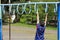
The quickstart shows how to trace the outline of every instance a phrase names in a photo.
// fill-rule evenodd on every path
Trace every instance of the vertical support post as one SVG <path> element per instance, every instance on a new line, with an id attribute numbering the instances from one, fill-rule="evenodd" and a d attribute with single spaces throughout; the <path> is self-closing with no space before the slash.
<path id="1" fill-rule="evenodd" d="M 11 20 L 10 14 L 10 10 L 11 12 L 10 7 L 9 5 L 9 40 L 11 40 L 11 21 L 10 18 Z"/>
<path id="2" fill-rule="evenodd" d="M 2 17 L 1 8 L 1 4 L 0 6 L 0 40 L 2 40 Z"/>
<path id="3" fill-rule="evenodd" d="M 11 19 L 10 15 L 11 11 L 11 5 L 9 5 L 9 35 L 9 40 L 11 40 L 11 23 L 10 19 Z M 11 3 L 11 0 L 9 0 L 9 4 Z"/>
<path id="4" fill-rule="evenodd" d="M 58 11 L 58 40 L 60 40 L 60 3 L 58 3 L 58 7 L 57 5 L 58 9 L 57 13 Z"/>

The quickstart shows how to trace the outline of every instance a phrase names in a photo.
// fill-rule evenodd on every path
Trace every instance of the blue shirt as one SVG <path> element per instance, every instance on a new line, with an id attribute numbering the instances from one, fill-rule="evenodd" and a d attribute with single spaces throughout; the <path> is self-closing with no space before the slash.
<path id="1" fill-rule="evenodd" d="M 35 40 L 44 40 L 44 36 L 45 26 L 43 27 L 39 25 L 41 24 L 37 24 L 37 29 L 36 33 Z"/>

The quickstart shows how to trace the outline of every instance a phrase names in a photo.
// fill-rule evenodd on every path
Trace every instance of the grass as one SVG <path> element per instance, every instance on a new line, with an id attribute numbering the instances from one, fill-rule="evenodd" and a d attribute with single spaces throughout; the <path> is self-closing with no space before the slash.
<path id="1" fill-rule="evenodd" d="M 48 40 L 57 40 L 57 34 L 53 31 L 57 30 L 57 28 L 53 26 L 47 26 L 46 28 L 45 39 Z M 20 27 L 25 27 L 32 28 L 36 28 L 36 25 L 29 25 L 25 23 L 16 23 L 11 25 L 13 26 L 11 27 L 15 26 Z M 25 31 L 27 34 L 27 32 L 31 34 L 33 33 L 29 31 Z M 21 32 L 21 30 L 20 30 L 16 32 Z M 25 29 L 24 28 L 24 30 L 25 30 Z M 49 30 L 49 31 L 48 32 L 48 30 Z M 22 30 L 22 32 L 23 32 L 23 31 Z"/>
<path id="2" fill-rule="evenodd" d="M 46 35 L 45 33 L 45 36 L 46 40 L 57 40 L 57 35 L 58 34 L 54 33 L 55 34 L 51 33 L 49 35 L 48 31 Z"/>
<path id="3" fill-rule="evenodd" d="M 14 23 L 16 24 L 12 24 L 12 26 L 17 26 L 20 27 L 18 26 L 23 27 L 34 28 L 36 28 L 36 25 L 31 25 L 24 23 Z M 47 25 L 46 30 L 57 30 L 57 27 L 52 26 L 48 26 Z"/>
<path id="4" fill-rule="evenodd" d="M 16 24 L 12 24 L 12 26 L 19 26 L 22 27 L 20 26 L 24 27 L 35 28 L 35 25 L 31 25 L 24 23 L 14 23 Z"/>

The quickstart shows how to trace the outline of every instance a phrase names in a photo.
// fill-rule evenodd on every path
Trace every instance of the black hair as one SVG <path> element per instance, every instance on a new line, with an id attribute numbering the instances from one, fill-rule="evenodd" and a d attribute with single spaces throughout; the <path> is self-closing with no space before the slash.
<path id="1" fill-rule="evenodd" d="M 44 23 L 45 25 L 44 21 L 40 21 L 40 26 L 44 27 Z"/>

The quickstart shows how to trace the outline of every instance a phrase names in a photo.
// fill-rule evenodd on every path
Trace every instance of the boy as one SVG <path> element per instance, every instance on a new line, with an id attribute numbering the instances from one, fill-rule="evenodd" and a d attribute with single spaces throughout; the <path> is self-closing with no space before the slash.
<path id="1" fill-rule="evenodd" d="M 48 13 L 46 13 L 45 21 L 44 22 L 42 21 L 39 22 L 39 15 L 37 11 L 37 29 L 36 33 L 35 40 L 44 40 L 44 34 L 46 25 L 47 17 Z"/>

